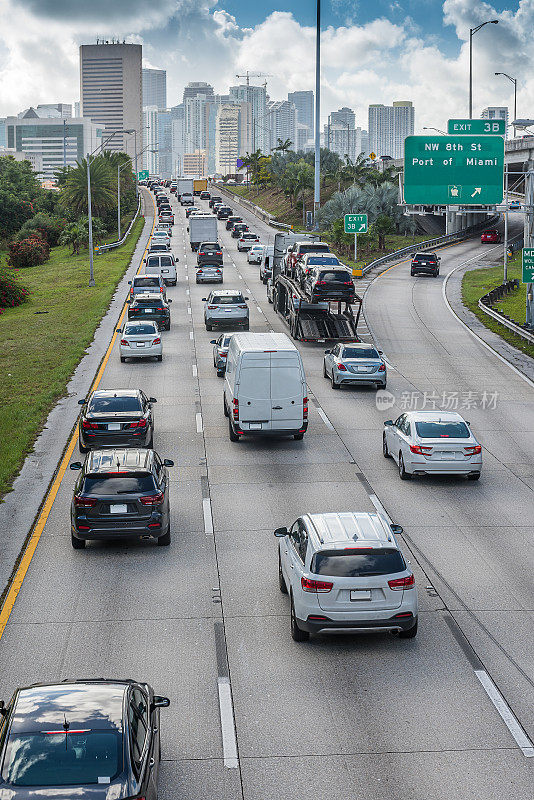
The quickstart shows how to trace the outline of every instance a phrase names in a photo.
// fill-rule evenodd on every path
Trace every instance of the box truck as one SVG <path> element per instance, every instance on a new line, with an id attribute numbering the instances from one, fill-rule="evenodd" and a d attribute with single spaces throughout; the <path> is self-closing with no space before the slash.
<path id="1" fill-rule="evenodd" d="M 194 187 L 193 190 L 193 194 L 197 196 L 203 191 L 207 191 L 207 178 L 203 178 L 199 179 L 194 179 L 193 183 Z"/>
<path id="2" fill-rule="evenodd" d="M 199 215 L 201 214 L 192 214 L 189 219 L 188 229 L 191 249 L 197 252 L 199 245 L 203 242 L 218 242 L 217 227 L 217 218 L 210 214 Z"/>

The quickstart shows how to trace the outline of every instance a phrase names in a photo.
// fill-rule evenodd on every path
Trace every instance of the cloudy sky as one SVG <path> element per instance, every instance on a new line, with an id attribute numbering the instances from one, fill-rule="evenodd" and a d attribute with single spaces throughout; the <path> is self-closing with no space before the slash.
<path id="1" fill-rule="evenodd" d="M 245 69 L 269 73 L 268 91 L 272 99 L 284 99 L 289 91 L 314 88 L 315 4 L 307 0 L 278 1 L 254 0 L 131 0 L 0 0 L 0 116 L 17 113 L 25 107 L 46 102 L 72 102 L 79 99 L 78 44 L 115 36 L 143 44 L 146 65 L 167 69 L 168 105 L 180 102 L 184 85 L 193 79 L 212 82 L 216 92 L 224 93 Z M 416 128 L 445 126 L 447 118 L 467 116 L 469 28 L 496 17 L 500 24 L 486 26 L 474 37 L 474 116 L 486 105 L 509 105 L 512 112 L 513 86 L 505 78 L 493 76 L 497 70 L 519 78 L 518 117 L 534 116 L 534 0 L 496 0 L 492 3 L 468 0 L 323 0 L 322 39 L 322 116 L 345 104 L 355 109 L 358 124 L 366 128 L 368 103 L 390 103 L 394 100 L 413 100 L 416 111 Z"/>

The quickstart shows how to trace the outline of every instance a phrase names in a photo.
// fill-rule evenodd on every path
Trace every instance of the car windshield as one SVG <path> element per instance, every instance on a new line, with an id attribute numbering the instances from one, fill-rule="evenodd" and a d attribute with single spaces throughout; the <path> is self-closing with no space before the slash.
<path id="1" fill-rule="evenodd" d="M 106 396 L 94 397 L 89 404 L 88 413 L 138 412 L 142 411 L 141 401 L 137 395 L 130 396 L 120 395 Z"/>
<path id="2" fill-rule="evenodd" d="M 342 358 L 347 359 L 378 359 L 379 355 L 377 351 L 373 348 L 344 348 L 342 354 Z"/>
<path id="3" fill-rule="evenodd" d="M 415 424 L 416 431 L 419 437 L 427 439 L 438 438 L 456 438 L 465 439 L 470 438 L 470 432 L 468 427 L 465 422 L 461 421 L 456 422 L 452 421 L 416 421 Z"/>
<path id="4" fill-rule="evenodd" d="M 307 263 L 309 265 L 335 265 L 339 264 L 338 258 L 334 257 L 329 257 L 325 256 L 323 257 L 309 257 Z"/>
<path id="5" fill-rule="evenodd" d="M 89 476 L 84 478 L 83 491 L 85 494 L 110 496 L 113 495 L 143 493 L 156 490 L 153 476 L 149 473 L 126 473 L 122 475 L 104 474 Z"/>
<path id="6" fill-rule="evenodd" d="M 244 299 L 242 295 L 224 295 L 222 296 L 214 296 L 210 302 L 217 305 L 231 304 L 235 304 L 244 303 Z"/>
<path id="7" fill-rule="evenodd" d="M 4 781 L 12 786 L 61 786 L 82 784 L 109 784 L 122 770 L 122 735 L 114 730 L 92 730 L 66 734 L 61 728 L 61 724 L 54 724 L 54 732 L 20 733 L 12 735 L 8 741 L 2 774 Z"/>
<path id="8" fill-rule="evenodd" d="M 132 335 L 155 334 L 157 331 L 156 326 L 152 324 L 141 324 L 137 325 L 130 325 L 126 326 L 124 333 L 125 336 Z"/>
<path id="9" fill-rule="evenodd" d="M 158 287 L 160 282 L 158 277 L 140 277 L 134 279 L 134 287 Z"/>
<path id="10" fill-rule="evenodd" d="M 319 273 L 318 279 L 322 281 L 341 282 L 352 282 L 351 276 L 345 271 L 340 270 L 338 271 L 323 271 Z"/>
<path id="11" fill-rule="evenodd" d="M 326 575 L 334 577 L 362 577 L 376 575 L 387 575 L 404 571 L 406 567 L 402 554 L 394 548 L 381 549 L 367 549 L 363 548 L 318 551 L 313 557 L 310 569 L 312 573 L 319 575 Z"/>

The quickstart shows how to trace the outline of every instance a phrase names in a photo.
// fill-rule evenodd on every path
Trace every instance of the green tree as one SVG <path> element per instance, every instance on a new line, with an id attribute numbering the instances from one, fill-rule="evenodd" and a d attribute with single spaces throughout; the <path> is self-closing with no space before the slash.
<path id="1" fill-rule="evenodd" d="M 277 139 L 278 145 L 272 150 L 283 153 L 287 152 L 291 149 L 293 142 L 289 139 L 283 140 L 280 138 Z"/>
<path id="2" fill-rule="evenodd" d="M 393 234 L 396 228 L 393 220 L 386 214 L 380 214 L 373 223 L 371 227 L 372 231 L 378 238 L 378 243 L 379 249 L 384 250 L 386 249 L 386 238 L 388 234 Z"/>
<path id="3" fill-rule="evenodd" d="M 99 156 L 92 161 L 90 168 L 92 212 L 96 215 L 103 213 L 116 206 L 116 181 L 107 158 Z M 87 191 L 87 161 L 83 159 L 77 163 L 76 167 L 71 170 L 64 187 L 61 191 L 61 201 L 65 208 L 71 208 L 78 214 L 87 214 L 88 210 Z"/>
<path id="4" fill-rule="evenodd" d="M 71 222 L 65 226 L 59 238 L 59 245 L 68 246 L 72 247 L 72 255 L 79 254 L 80 250 L 84 243 L 85 239 L 85 228 L 80 222 Z"/>

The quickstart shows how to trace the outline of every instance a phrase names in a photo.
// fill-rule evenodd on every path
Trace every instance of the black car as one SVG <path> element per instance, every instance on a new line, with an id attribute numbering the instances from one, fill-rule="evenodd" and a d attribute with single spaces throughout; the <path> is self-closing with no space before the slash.
<path id="1" fill-rule="evenodd" d="M 197 263 L 199 266 L 205 264 L 223 264 L 223 254 L 222 249 L 218 242 L 204 242 L 200 244 L 197 253 Z"/>
<path id="2" fill-rule="evenodd" d="M 156 198 L 156 203 L 158 207 L 162 204 L 169 204 L 169 200 L 167 196 L 163 194 L 158 194 Z"/>
<path id="3" fill-rule="evenodd" d="M 304 282 L 304 289 L 312 301 L 324 299 L 341 300 L 353 300 L 355 295 L 355 287 L 350 273 L 346 270 L 342 269 L 319 267 L 314 267 L 307 275 Z"/>
<path id="4" fill-rule="evenodd" d="M 209 207 L 212 208 L 216 202 L 222 203 L 223 201 L 221 196 L 212 195 L 209 201 Z"/>
<path id="5" fill-rule="evenodd" d="M 226 206 L 220 206 L 217 212 L 217 218 L 220 220 L 224 220 L 228 219 L 231 215 L 233 210 L 230 207 Z"/>
<path id="6" fill-rule="evenodd" d="M 128 313 L 128 320 L 136 320 L 143 319 L 157 321 L 159 329 L 170 330 L 171 320 L 169 304 L 173 301 L 170 299 L 164 300 L 160 293 L 145 293 L 136 296 L 129 302 Z"/>
<path id="7" fill-rule="evenodd" d="M 236 223 L 232 229 L 232 237 L 237 239 L 241 237 L 242 233 L 250 231 L 248 227 L 245 223 Z"/>
<path id="8" fill-rule="evenodd" d="M 159 209 L 159 214 L 168 213 L 172 213 L 172 209 L 170 204 L 168 202 L 160 204 Z"/>
<path id="9" fill-rule="evenodd" d="M 110 390 L 95 390 L 85 399 L 78 401 L 82 407 L 79 423 L 79 448 L 81 453 L 87 453 L 91 448 L 114 447 L 153 447 L 153 427 L 152 404 L 158 401 L 152 397 L 148 398 L 140 389 L 112 389 Z"/>
<path id="10" fill-rule="evenodd" d="M 243 221 L 241 217 L 233 215 L 235 216 L 229 216 L 226 222 L 226 230 L 232 230 L 235 224 L 242 223 Z"/>
<path id="11" fill-rule="evenodd" d="M 16 800 L 32 797 L 75 797 L 79 800 L 134 797 L 156 800 L 160 755 L 160 709 L 170 706 L 168 698 L 156 695 L 148 684 L 133 681 L 95 678 L 48 684 L 37 684 L 17 689 L 7 706 L 0 705 L 1 752 L 0 795 Z"/>
<path id="12" fill-rule="evenodd" d="M 199 197 L 201 198 L 199 199 L 210 200 L 211 196 L 210 192 L 206 191 L 201 191 Z"/>
<path id="13" fill-rule="evenodd" d="M 123 449 L 97 450 L 87 455 L 85 463 L 73 462 L 69 468 L 81 471 L 75 484 L 71 506 L 71 544 L 76 549 L 84 548 L 86 540 L 99 540 L 128 537 L 155 538 L 160 546 L 170 545 L 169 477 L 166 468 L 174 466 L 173 461 L 166 459 L 162 461 L 153 449 Z"/>
<path id="14" fill-rule="evenodd" d="M 435 277 L 439 276 L 439 268 L 440 258 L 434 253 L 428 253 L 423 252 L 414 254 L 412 259 L 410 272 L 411 276 L 422 273 L 431 275 Z"/>

